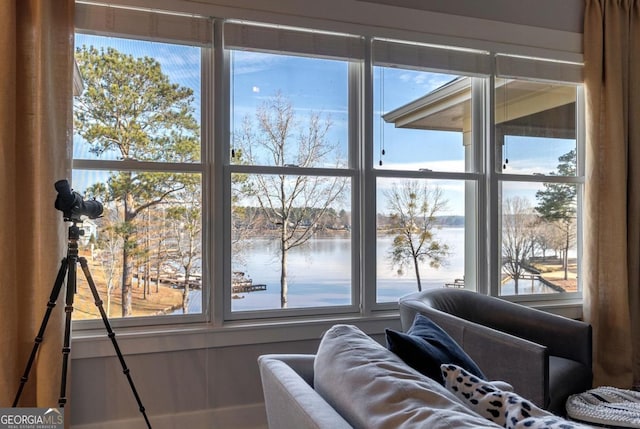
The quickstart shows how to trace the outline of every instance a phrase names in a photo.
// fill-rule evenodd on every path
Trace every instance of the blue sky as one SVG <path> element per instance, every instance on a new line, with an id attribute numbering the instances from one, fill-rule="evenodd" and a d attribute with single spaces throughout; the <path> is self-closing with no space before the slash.
<path id="1" fill-rule="evenodd" d="M 302 125 L 311 112 L 319 112 L 333 123 L 328 137 L 340 146 L 345 155 L 348 135 L 348 67 L 345 61 L 314 59 L 297 56 L 268 54 L 248 51 L 235 51 L 233 55 L 232 70 L 232 121 L 238 124 L 245 115 L 255 116 L 256 107 L 280 90 L 292 103 L 299 121 Z M 415 170 L 424 166 L 437 171 L 464 171 L 464 152 L 461 133 L 453 132 L 397 129 L 381 120 L 380 113 L 386 113 L 429 93 L 458 76 L 393 68 L 375 68 L 374 73 L 374 168 Z M 200 50 L 194 47 L 76 34 L 76 45 L 112 46 L 120 51 L 137 57 L 150 56 L 159 61 L 172 82 L 192 88 L 194 92 L 196 117 L 200 116 L 201 88 L 200 78 L 201 64 Z M 558 157 L 575 147 L 575 142 L 545 139 L 511 138 L 505 148 L 509 159 L 507 173 L 548 173 L 556 168 Z M 447 195 L 450 202 L 451 214 L 463 214 L 461 187 L 456 185 Z M 82 192 L 88 181 L 104 177 L 104 173 L 74 174 L 74 189 Z M 74 140 L 74 156 L 78 158 L 95 158 L 87 150 L 87 146 L 76 136 Z M 531 184 L 524 184 L 520 189 L 511 192 L 534 198 L 535 192 Z M 383 166 L 377 164 L 382 158 Z M 383 147 L 386 155 L 380 154 Z"/>

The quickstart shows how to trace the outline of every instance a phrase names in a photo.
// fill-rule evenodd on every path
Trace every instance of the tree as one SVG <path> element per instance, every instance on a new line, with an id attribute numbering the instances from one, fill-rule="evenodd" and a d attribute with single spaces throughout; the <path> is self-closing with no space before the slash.
<path id="1" fill-rule="evenodd" d="M 392 264 L 401 270 L 407 265 L 413 265 L 417 281 L 418 292 L 422 290 L 420 271 L 420 263 L 428 260 L 431 267 L 438 268 L 449 254 L 448 246 L 436 238 L 434 232 L 438 228 L 436 216 L 446 209 L 447 201 L 443 198 L 441 188 L 429 186 L 428 182 L 408 181 L 399 186 L 394 183 L 390 189 L 383 191 L 388 203 L 390 211 L 390 230 L 395 235 L 391 252 Z"/>
<path id="2" fill-rule="evenodd" d="M 114 159 L 156 162 L 184 162 L 199 160 L 199 127 L 193 115 L 193 90 L 170 82 L 155 59 L 146 57 L 138 58 L 123 54 L 112 48 L 100 49 L 84 46 L 76 49 L 76 59 L 85 84 L 85 90 L 74 102 L 74 131 L 89 144 L 92 153 Z M 116 229 L 123 240 L 122 263 L 122 317 L 128 316 L 132 313 L 131 290 L 133 271 L 132 255 L 137 247 L 137 217 L 144 211 L 170 198 L 171 194 L 184 188 L 186 183 L 192 183 L 199 179 L 195 175 L 126 170 L 111 173 L 106 183 L 97 183 L 87 191 L 107 203 L 120 202 L 120 223 Z"/>
<path id="3" fill-rule="evenodd" d="M 274 174 L 254 174 L 247 177 L 242 189 L 243 196 L 257 202 L 268 224 L 278 232 L 280 265 L 280 289 L 281 307 L 286 309 L 288 301 L 288 284 L 287 259 L 289 251 L 304 244 L 313 236 L 319 221 L 332 206 L 339 201 L 346 183 L 346 178 L 311 175 L 292 175 L 278 173 Z M 330 159 L 337 146 L 328 140 L 328 133 L 332 125 L 330 118 L 323 118 L 321 114 L 313 112 L 304 120 L 299 119 L 290 100 L 278 92 L 256 108 L 255 122 L 245 116 L 240 132 L 235 133 L 235 147 L 239 148 L 245 163 L 250 165 L 293 166 L 302 168 L 321 167 L 333 162 L 336 167 L 340 165 L 339 159 Z"/>
<path id="4" fill-rule="evenodd" d="M 121 269 L 117 255 L 121 254 L 122 250 L 122 238 L 116 232 L 113 223 L 113 219 L 109 219 L 109 215 L 113 215 L 113 212 L 109 211 L 106 216 L 100 219 L 100 233 L 96 241 L 99 265 L 103 271 L 106 284 L 106 296 L 105 311 L 107 315 L 111 315 L 111 307 L 112 293 L 114 286 L 115 279 Z"/>
<path id="5" fill-rule="evenodd" d="M 575 238 L 576 201 L 577 193 L 577 188 L 574 184 L 556 183 L 544 183 L 544 190 L 536 191 L 536 196 L 538 203 L 535 209 L 538 213 L 543 221 L 557 231 L 562 239 L 562 255 L 564 274 L 564 279 L 567 280 L 568 276 L 568 252 Z M 576 152 L 575 149 L 559 157 L 559 163 L 557 167 L 557 172 L 550 173 L 550 175 L 569 176 L 575 176 L 576 172 Z"/>
<path id="6" fill-rule="evenodd" d="M 184 278 L 183 289 L 182 309 L 184 314 L 188 313 L 188 306 L 190 286 L 191 282 L 190 279 L 193 274 L 194 266 L 201 261 L 201 243 L 200 236 L 202 227 L 201 222 L 201 205 L 200 198 L 197 192 L 190 187 L 179 193 L 182 199 L 183 204 L 174 205 L 168 209 L 167 215 L 173 227 L 172 239 L 174 247 L 171 252 L 179 262 L 183 269 Z"/>
<path id="7" fill-rule="evenodd" d="M 524 197 L 517 197 L 508 198 L 503 202 L 502 227 L 503 270 L 514 280 L 515 290 L 515 294 L 518 294 L 519 280 L 526 271 L 528 259 L 531 254 L 536 238 L 535 226 L 537 222 L 537 218 L 533 210 L 529 201 Z"/>

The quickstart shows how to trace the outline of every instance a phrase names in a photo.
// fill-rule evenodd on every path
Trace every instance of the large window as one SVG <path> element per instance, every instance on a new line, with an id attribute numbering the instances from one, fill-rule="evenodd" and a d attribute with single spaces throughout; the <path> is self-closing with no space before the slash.
<path id="1" fill-rule="evenodd" d="M 499 220 L 500 248 L 499 281 L 496 289 L 497 295 L 508 296 L 543 294 L 570 294 L 579 290 L 580 254 L 580 203 L 583 183 L 580 138 L 579 87 L 575 84 L 498 77 L 495 81 L 495 163 L 499 179 L 497 186 L 500 213 Z"/>
<path id="2" fill-rule="evenodd" d="M 76 61 L 85 89 L 74 101 L 74 167 L 72 181 L 73 189 L 88 198 L 96 198 L 104 204 L 104 216 L 83 221 L 84 234 L 79 243 L 81 256 L 85 256 L 109 318 L 154 318 L 188 314 L 201 319 L 206 305 L 202 291 L 209 286 L 203 272 L 205 249 L 203 245 L 203 199 L 204 171 L 201 122 L 202 48 L 181 40 L 171 43 L 151 41 L 108 35 L 81 34 L 76 35 Z M 100 315 L 84 276 L 79 270 L 77 295 L 74 301 L 74 320 L 99 319 Z"/>
<path id="3" fill-rule="evenodd" d="M 374 66 L 374 168 L 378 177 L 376 181 L 376 205 L 377 219 L 376 260 L 377 302 L 396 302 L 401 295 L 425 289 L 452 284 L 462 287 L 465 276 L 465 180 L 443 180 L 443 173 L 464 173 L 467 167 L 466 156 L 473 154 L 473 147 L 470 111 L 464 119 L 462 112 L 470 109 L 470 79 L 448 74 L 402 68 L 395 66 Z M 449 97 L 458 97 L 460 92 L 466 95 L 466 105 L 460 107 L 460 118 L 438 117 L 439 107 L 433 107 L 434 95 L 445 91 Z"/>
<path id="4" fill-rule="evenodd" d="M 479 183 L 483 166 L 480 157 L 483 140 L 482 104 L 485 98 L 480 86 L 486 79 L 482 74 L 488 71 L 490 57 L 487 53 L 475 51 L 459 52 L 420 45 L 376 39 L 373 44 L 373 126 L 372 177 L 376 177 L 376 302 L 393 304 L 401 295 L 430 288 L 451 287 L 476 289 L 477 263 L 476 235 L 479 231 L 476 224 Z"/>
<path id="5" fill-rule="evenodd" d="M 516 300 L 557 300 L 580 296 L 581 198 L 583 183 L 583 118 L 580 65 L 375 38 L 249 23 L 81 5 L 78 9 L 77 61 L 85 89 L 75 100 L 73 188 L 88 198 L 96 197 L 106 205 L 104 217 L 85 221 L 80 253 L 87 258 L 110 317 L 123 324 L 215 321 L 336 314 L 358 316 L 393 309 L 400 295 L 431 288 L 464 288 Z M 99 318 L 86 287 L 80 284 L 74 319 Z M 162 24 L 146 28 L 134 24 L 144 18 Z"/>
<path id="6" fill-rule="evenodd" d="M 352 200 L 354 180 L 350 149 L 353 144 L 350 133 L 350 68 L 354 66 L 339 48 L 326 51 L 318 48 L 318 40 L 350 40 L 344 37 L 265 28 L 230 23 L 225 26 L 225 40 L 229 61 L 230 102 L 229 177 L 231 223 L 230 227 L 230 283 L 226 297 L 230 297 L 230 311 L 235 314 L 249 311 L 333 307 L 351 308 L 354 303 L 353 251 L 357 248 L 352 231 Z"/>

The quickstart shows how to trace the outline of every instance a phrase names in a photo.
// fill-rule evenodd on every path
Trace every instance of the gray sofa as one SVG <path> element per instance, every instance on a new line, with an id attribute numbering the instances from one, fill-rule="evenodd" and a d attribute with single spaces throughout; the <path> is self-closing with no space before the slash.
<path id="1" fill-rule="evenodd" d="M 480 409 L 472 407 L 456 389 L 443 385 L 408 366 L 399 357 L 355 327 L 348 325 L 336 325 L 326 332 L 315 355 L 263 355 L 258 358 L 269 429 L 338 429 L 355 428 L 378 429 L 497 429 L 504 427 L 497 422 L 490 420 L 491 416 L 481 415 L 486 400 L 480 400 Z M 518 395 L 504 387 L 505 383 L 480 382 L 487 383 L 505 395 Z M 547 419 L 554 416 L 530 403 L 526 410 L 536 410 L 538 417 Z M 511 407 L 512 401 L 503 401 L 504 407 Z M 488 390 L 471 387 L 478 392 Z M 510 408 L 511 416 L 517 414 Z"/>
<path id="2" fill-rule="evenodd" d="M 417 313 L 425 315 L 445 330 L 478 365 L 489 378 L 503 380 L 513 385 L 515 391 L 542 407 L 556 414 L 564 415 L 566 399 L 570 394 L 584 392 L 592 387 L 592 333 L 590 325 L 497 298 L 479 294 L 467 290 L 442 288 L 415 293 L 400 298 L 399 304 L 402 327 L 406 331 L 411 325 Z"/>
<path id="3" fill-rule="evenodd" d="M 342 429 L 351 428 L 374 429 L 497 429 L 501 427 L 471 411 L 442 385 L 410 368 L 397 356 L 353 326 L 347 325 L 336 325 L 324 334 L 316 355 L 262 355 L 258 360 L 263 388 L 269 429 Z"/>

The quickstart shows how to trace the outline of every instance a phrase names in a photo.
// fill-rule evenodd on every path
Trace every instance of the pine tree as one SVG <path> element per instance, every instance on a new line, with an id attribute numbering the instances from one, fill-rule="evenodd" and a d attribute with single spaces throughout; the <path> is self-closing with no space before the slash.
<path id="1" fill-rule="evenodd" d="M 535 209 L 545 223 L 555 229 L 563 238 L 563 259 L 564 279 L 568 279 L 568 252 L 575 237 L 575 228 L 577 188 L 575 184 L 555 183 L 544 183 L 544 190 L 536 191 L 536 196 L 538 203 Z M 575 149 L 559 157 L 559 163 L 557 167 L 557 172 L 550 173 L 550 175 L 567 176 L 575 176 L 576 172 L 576 152 Z"/>
<path id="2" fill-rule="evenodd" d="M 200 160 L 199 125 L 194 117 L 193 90 L 171 82 L 156 60 L 148 57 L 138 58 L 124 54 L 112 48 L 102 49 L 83 46 L 76 49 L 76 58 L 86 89 L 74 102 L 74 131 L 89 144 L 91 153 L 109 160 L 160 162 L 184 162 Z M 137 246 L 136 218 L 144 211 L 168 199 L 173 193 L 200 179 L 194 175 L 163 172 L 123 170 L 111 173 L 106 183 L 97 183 L 87 191 L 119 211 L 120 223 L 116 229 L 123 240 L 122 261 L 122 317 L 129 316 L 132 311 L 131 292 L 133 272 L 133 255 Z"/>

